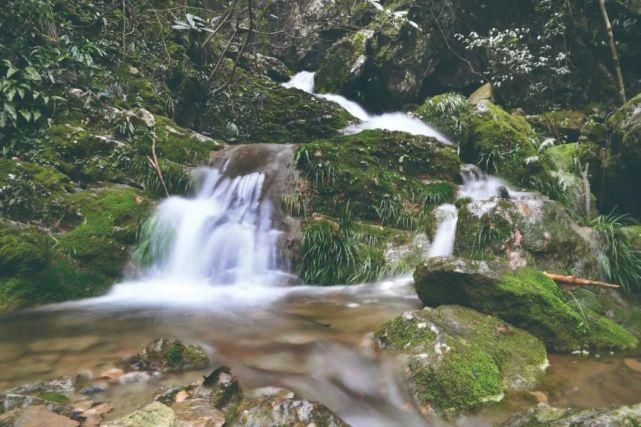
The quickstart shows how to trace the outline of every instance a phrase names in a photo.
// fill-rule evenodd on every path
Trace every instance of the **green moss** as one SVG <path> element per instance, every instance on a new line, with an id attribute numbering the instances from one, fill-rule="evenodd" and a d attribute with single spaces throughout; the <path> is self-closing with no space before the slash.
<path id="1" fill-rule="evenodd" d="M 455 413 L 466 412 L 474 409 L 486 402 L 501 399 L 502 395 L 501 377 L 498 369 L 490 355 L 472 346 L 452 350 L 439 366 L 431 366 L 418 372 L 414 378 L 417 387 L 420 391 L 417 396 L 422 404 L 430 403 L 447 413 Z"/>
<path id="2" fill-rule="evenodd" d="M 156 116 L 157 154 L 159 158 L 184 165 L 201 165 L 207 163 L 210 153 L 222 148 L 223 144 L 210 138 L 198 137 L 193 132 L 178 126 L 171 120 L 162 116 Z"/>
<path id="3" fill-rule="evenodd" d="M 445 94 L 434 96 L 423 103 L 416 111 L 417 115 L 426 122 L 452 138 L 459 144 L 465 144 L 470 134 L 472 122 L 472 115 L 474 108 L 462 95 L 454 93 L 445 93 Z"/>
<path id="4" fill-rule="evenodd" d="M 492 173 L 497 174 L 519 184 L 525 184 L 535 175 L 545 174 L 545 167 L 538 162 L 527 163 L 525 159 L 534 158 L 537 154 L 537 150 L 532 140 L 536 135 L 525 118 L 515 114 L 509 114 L 499 107 L 489 102 L 483 102 L 478 105 L 471 119 L 471 131 L 467 141 L 462 141 L 461 150 L 461 158 L 468 163 L 475 163 Z M 544 175 L 541 179 L 548 180 Z"/>
<path id="5" fill-rule="evenodd" d="M 380 326 L 375 332 L 375 334 L 385 347 L 400 351 L 407 350 L 411 348 L 428 346 L 433 345 L 437 337 L 434 332 L 424 325 L 421 328 L 417 322 L 408 322 L 402 317 L 398 317 Z"/>
<path id="6" fill-rule="evenodd" d="M 6 223 L 0 223 L 0 252 L 2 261 L 0 263 L 0 309 L 16 308 L 97 295 L 105 291 L 111 282 L 106 277 L 97 273 L 80 269 L 73 260 L 59 252 L 54 239 L 42 231 L 28 227 L 20 227 Z"/>
<path id="7" fill-rule="evenodd" d="M 427 196 L 438 193 L 443 199 L 451 198 L 450 186 L 446 184 L 435 186 L 433 181 L 453 181 L 458 175 L 460 163 L 454 150 L 432 139 L 398 132 L 374 131 L 365 131 L 355 135 L 343 136 L 328 140 L 321 140 L 299 146 L 296 153 L 297 167 L 303 171 L 311 185 L 309 197 L 312 211 L 336 217 L 344 203 L 349 200 L 355 219 L 381 221 L 381 210 L 388 201 L 394 202 L 388 210 L 393 210 L 394 222 L 399 227 L 405 222 L 411 227 L 412 221 L 402 221 L 403 217 L 415 218 L 420 214 Z"/>
<path id="8" fill-rule="evenodd" d="M 333 44 L 327 53 L 327 56 L 332 58 L 332 61 L 323 61 L 315 77 L 317 89 L 321 92 L 340 93 L 350 89 L 349 85 L 354 83 L 353 81 L 354 77 L 359 77 L 360 68 L 364 67 L 366 45 L 367 41 L 372 34 L 366 30 L 361 30 L 352 35 L 350 34 Z M 355 71 L 358 75 L 353 75 Z"/>
<path id="9" fill-rule="evenodd" d="M 491 314 L 529 332 L 545 342 L 550 351 L 567 352 L 584 349 L 593 350 L 611 350 L 622 351 L 634 349 L 639 343 L 634 336 L 605 317 L 575 309 L 568 301 L 567 297 L 556 284 L 539 271 L 527 268 L 501 273 L 507 270 L 505 263 L 496 261 L 491 263 L 458 259 L 433 259 L 419 266 L 414 275 L 417 294 L 426 305 L 435 306 L 442 304 L 458 304 L 474 308 L 484 313 Z"/>
<path id="10" fill-rule="evenodd" d="M 51 391 L 45 391 L 37 394 L 37 397 L 46 401 L 57 403 L 63 405 L 70 403 L 70 399 L 65 395 L 59 392 Z"/>
<path id="11" fill-rule="evenodd" d="M 69 196 L 69 202 L 75 205 L 83 218 L 83 222 L 68 232 L 60 236 L 60 249 L 66 254 L 78 260 L 82 266 L 94 272 L 113 278 L 119 277 L 128 258 L 128 246 L 134 242 L 140 224 L 149 211 L 150 203 L 140 192 L 130 188 L 120 188 L 116 187 L 96 192 L 88 190 L 73 194 Z"/>

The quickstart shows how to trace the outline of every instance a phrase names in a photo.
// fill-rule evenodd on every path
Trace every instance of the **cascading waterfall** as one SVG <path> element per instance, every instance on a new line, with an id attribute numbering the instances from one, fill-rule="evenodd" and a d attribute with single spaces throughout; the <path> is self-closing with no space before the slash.
<path id="1" fill-rule="evenodd" d="M 458 212 L 456 207 L 451 204 L 443 204 L 436 209 L 436 217 L 439 222 L 436 230 L 435 235 L 428 252 L 428 257 L 438 257 L 449 256 L 453 254 L 456 235 L 456 230 L 458 219 Z"/>
<path id="2" fill-rule="evenodd" d="M 278 270 L 276 242 L 281 232 L 272 228 L 272 212 L 269 200 L 262 200 L 262 187 L 265 175 L 257 172 L 229 179 L 219 169 L 199 169 L 201 186 L 193 198 L 171 197 L 163 201 L 158 207 L 151 221 L 152 225 L 147 243 L 153 263 L 146 276 L 176 279 L 207 280 L 214 284 L 233 284 L 237 283 L 272 284 Z"/>
<path id="3" fill-rule="evenodd" d="M 386 113 L 379 115 L 370 115 L 357 103 L 337 94 L 314 94 L 314 81 L 315 73 L 312 72 L 302 71 L 293 76 L 290 81 L 283 84 L 285 88 L 295 88 L 317 96 L 340 105 L 353 116 L 359 120 L 359 122 L 348 127 L 343 131 L 347 134 L 355 134 L 367 129 L 380 129 L 394 131 L 401 131 L 416 135 L 420 135 L 433 137 L 445 144 L 452 144 L 446 137 L 419 119 L 404 113 L 398 112 Z"/>

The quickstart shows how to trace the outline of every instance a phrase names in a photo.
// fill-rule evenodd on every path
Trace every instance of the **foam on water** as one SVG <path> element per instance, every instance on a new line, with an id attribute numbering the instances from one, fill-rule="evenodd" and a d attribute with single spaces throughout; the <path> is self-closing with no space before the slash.
<path id="1" fill-rule="evenodd" d="M 380 115 L 370 115 L 357 103 L 337 94 L 314 94 L 314 72 L 302 71 L 293 76 L 290 80 L 282 85 L 287 88 L 295 88 L 317 96 L 335 103 L 341 106 L 353 116 L 359 120 L 360 122 L 345 128 L 344 132 L 348 134 L 354 134 L 369 129 L 377 129 L 406 132 L 415 135 L 420 135 L 433 137 L 445 144 L 452 144 L 446 137 L 419 119 L 404 113 L 398 112 L 385 113 Z"/>

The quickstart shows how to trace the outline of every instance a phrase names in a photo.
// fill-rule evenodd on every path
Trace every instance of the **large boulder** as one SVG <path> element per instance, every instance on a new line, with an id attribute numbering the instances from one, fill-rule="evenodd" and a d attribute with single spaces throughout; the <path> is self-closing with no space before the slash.
<path id="1" fill-rule="evenodd" d="M 636 217 L 641 218 L 641 190 L 638 184 L 641 180 L 641 93 L 629 101 L 610 117 L 607 123 L 610 131 L 610 137 L 604 170 L 605 180 L 605 187 L 601 192 L 604 199 L 605 207 L 611 209 L 617 207 L 622 211 L 631 213 Z"/>
<path id="2" fill-rule="evenodd" d="M 598 251 L 594 246 L 594 240 L 590 229 L 578 226 L 562 204 L 535 193 L 516 193 L 514 197 L 508 198 L 498 196 L 485 200 L 459 199 L 458 223 L 454 251 L 455 256 L 477 259 L 492 257 L 502 257 L 508 260 L 512 268 L 529 266 L 547 271 L 596 279 L 600 278 Z"/>
<path id="3" fill-rule="evenodd" d="M 473 409 L 486 402 L 500 400 L 504 392 L 528 389 L 535 386 L 539 375 L 548 364 L 544 345 L 535 337 L 498 319 L 461 306 L 441 306 L 435 309 L 427 308 L 406 313 L 380 326 L 375 333 L 375 341 L 379 348 L 401 352 L 406 358 L 408 382 L 421 406 L 429 404 L 446 413 L 456 413 Z"/>
<path id="4" fill-rule="evenodd" d="M 544 341 L 549 351 L 568 352 L 585 349 L 625 351 L 635 348 L 638 344 L 637 338 L 625 329 L 612 321 L 588 309 L 579 310 L 568 303 L 563 292 L 555 283 L 540 272 L 526 268 L 511 271 L 505 262 L 493 261 L 476 261 L 450 257 L 431 259 L 420 265 L 414 273 L 416 291 L 420 299 L 428 306 L 434 307 L 445 304 L 460 304 L 500 318 L 531 333 Z"/>
<path id="5" fill-rule="evenodd" d="M 456 20 L 457 1 L 438 2 L 439 13 L 438 22 L 429 11 L 437 5 L 417 4 L 413 2 L 402 1 L 391 4 L 384 2 L 380 5 L 374 18 L 365 28 L 355 34 L 349 34 L 339 40 L 328 50 L 326 63 L 318 71 L 318 86 L 321 91 L 339 92 L 358 100 L 374 111 L 397 108 L 409 102 L 416 102 L 420 97 L 425 80 L 433 75 L 445 56 L 447 45 L 440 31 L 450 32 Z"/>
<path id="6" fill-rule="evenodd" d="M 525 427 L 534 426 L 567 427 L 575 426 L 590 427 L 613 426 L 635 426 L 641 424 L 641 405 L 613 407 L 614 408 L 590 409 L 581 411 L 572 409 L 560 409 L 551 407 L 543 403 L 523 413 L 514 416 L 502 424 L 503 427 Z"/>

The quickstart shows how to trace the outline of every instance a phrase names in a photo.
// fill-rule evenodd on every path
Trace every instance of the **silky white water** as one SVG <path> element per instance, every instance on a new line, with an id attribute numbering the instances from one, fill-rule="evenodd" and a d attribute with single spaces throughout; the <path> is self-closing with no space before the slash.
<path id="1" fill-rule="evenodd" d="M 437 227 L 434 238 L 430 247 L 428 254 L 429 257 L 437 257 L 450 256 L 453 254 L 456 235 L 456 230 L 458 219 L 458 212 L 456 206 L 449 204 L 443 204 L 436 209 L 435 213 L 439 224 Z"/>
<path id="2" fill-rule="evenodd" d="M 282 85 L 287 88 L 295 88 L 328 100 L 341 106 L 353 116 L 360 121 L 344 129 L 344 132 L 348 134 L 355 134 L 367 129 L 380 129 L 394 131 L 401 131 L 416 135 L 422 135 L 436 138 L 441 142 L 449 145 L 451 142 L 443 135 L 419 119 L 404 113 L 398 112 L 385 113 L 380 115 L 370 115 L 357 103 L 337 94 L 314 94 L 314 81 L 315 73 L 306 71 L 302 71 L 293 76 L 290 80 Z"/>

